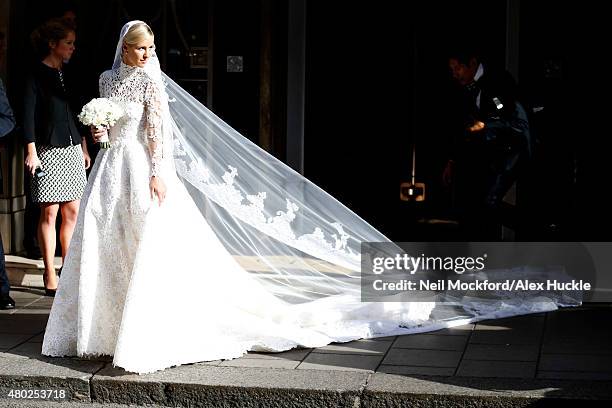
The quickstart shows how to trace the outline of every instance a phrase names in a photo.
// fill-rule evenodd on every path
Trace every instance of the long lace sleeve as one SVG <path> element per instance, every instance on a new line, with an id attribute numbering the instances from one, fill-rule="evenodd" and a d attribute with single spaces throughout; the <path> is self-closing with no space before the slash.
<path id="1" fill-rule="evenodd" d="M 99 96 L 103 98 L 109 96 L 109 90 L 111 79 L 112 72 L 110 71 L 105 71 L 100 75 L 99 80 Z"/>
<path id="2" fill-rule="evenodd" d="M 145 131 L 151 159 L 151 177 L 159 175 L 163 157 L 163 145 L 162 122 L 162 95 L 156 84 L 150 82 L 146 85 L 144 102 L 145 106 L 145 118 L 146 122 Z"/>

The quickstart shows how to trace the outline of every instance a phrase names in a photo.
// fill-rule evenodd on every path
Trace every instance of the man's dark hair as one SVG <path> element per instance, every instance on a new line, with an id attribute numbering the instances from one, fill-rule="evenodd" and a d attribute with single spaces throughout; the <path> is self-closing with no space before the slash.
<path id="1" fill-rule="evenodd" d="M 5 38 L 5 33 L 2 31 L 0 31 L 0 41 L 4 40 Z"/>

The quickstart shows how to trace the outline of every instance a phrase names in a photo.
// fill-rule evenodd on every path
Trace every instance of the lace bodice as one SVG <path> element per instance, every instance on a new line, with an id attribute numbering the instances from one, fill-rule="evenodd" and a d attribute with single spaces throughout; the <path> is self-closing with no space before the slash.
<path id="1" fill-rule="evenodd" d="M 120 68 L 106 71 L 100 77 L 99 84 L 100 96 L 109 99 L 118 104 L 124 109 L 125 114 L 109 131 L 109 137 L 112 145 L 120 145 L 126 143 L 144 143 L 148 148 L 151 161 L 151 167 L 150 176 L 159 176 L 163 158 L 162 114 L 163 92 L 159 87 L 147 74 L 142 68 L 129 66 L 121 62 Z"/>

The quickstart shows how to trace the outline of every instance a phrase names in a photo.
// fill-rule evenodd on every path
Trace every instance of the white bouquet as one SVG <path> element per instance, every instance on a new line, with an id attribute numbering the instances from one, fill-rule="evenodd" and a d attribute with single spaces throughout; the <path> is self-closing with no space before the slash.
<path id="1" fill-rule="evenodd" d="M 83 106 L 81 113 L 77 116 L 81 123 L 88 126 L 93 126 L 99 129 L 99 128 L 103 127 L 107 129 L 114 125 L 124 114 L 123 109 L 117 104 L 106 98 L 95 98 Z M 102 138 L 99 142 L 101 148 L 109 148 L 110 144 L 107 133 L 106 137 Z"/>

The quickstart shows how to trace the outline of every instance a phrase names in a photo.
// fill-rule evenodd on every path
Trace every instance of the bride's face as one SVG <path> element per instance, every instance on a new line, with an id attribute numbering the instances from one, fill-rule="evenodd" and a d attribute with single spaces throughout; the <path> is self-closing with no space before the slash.
<path id="1" fill-rule="evenodd" d="M 154 37 L 151 36 L 144 39 L 135 44 L 124 44 L 124 51 L 123 62 L 128 65 L 133 66 L 139 67 L 143 68 L 146 64 L 148 60 L 154 53 L 155 48 L 154 41 Z"/>

